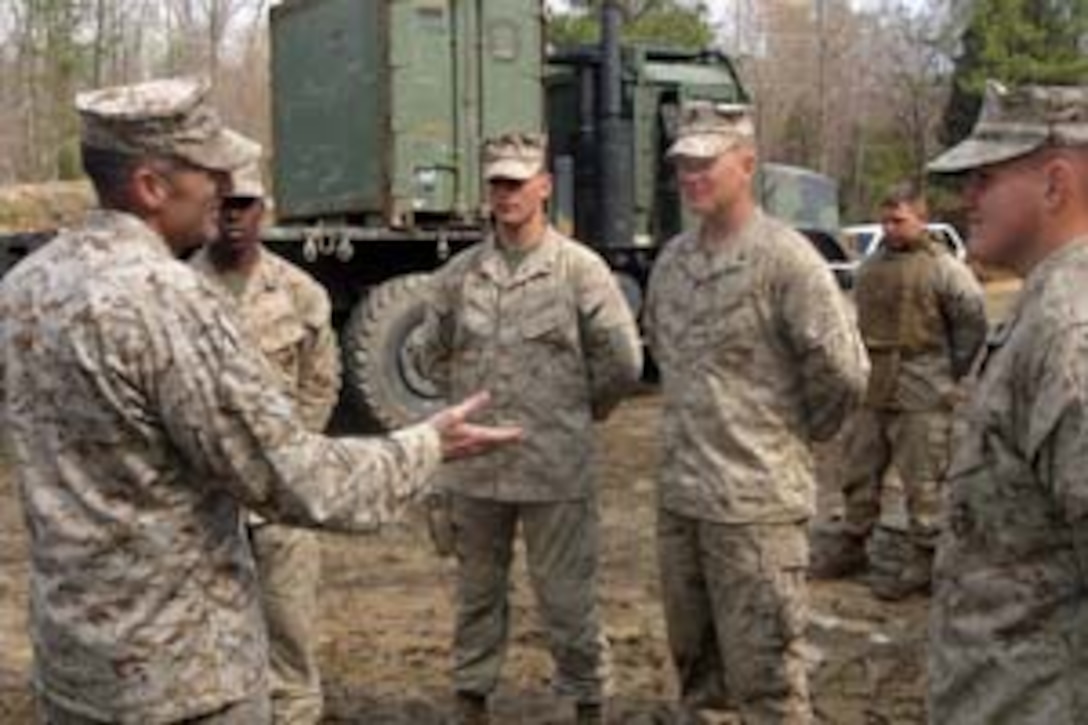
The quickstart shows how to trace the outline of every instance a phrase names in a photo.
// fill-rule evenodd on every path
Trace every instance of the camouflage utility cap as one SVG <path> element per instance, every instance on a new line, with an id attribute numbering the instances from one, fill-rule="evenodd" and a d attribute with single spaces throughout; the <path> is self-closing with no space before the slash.
<path id="1" fill-rule="evenodd" d="M 970 135 L 961 143 L 950 149 L 929 164 L 928 169 L 935 173 L 957 173 L 1022 157 L 1044 147 L 1064 147 L 1088 145 L 1088 86 L 1024 86 L 1010 90 L 998 82 L 989 81 L 980 116 Z"/>
<path id="2" fill-rule="evenodd" d="M 231 187 L 226 196 L 240 198 L 264 199 L 266 193 L 262 176 L 261 162 L 263 147 L 255 141 L 232 131 L 227 132 L 237 139 L 237 143 L 247 151 L 247 160 L 241 165 L 231 171 Z"/>
<path id="3" fill-rule="evenodd" d="M 488 182 L 501 179 L 525 181 L 545 170 L 547 141 L 545 135 L 534 133 L 508 133 L 486 141 L 483 151 L 484 177 Z"/>
<path id="4" fill-rule="evenodd" d="M 81 140 L 91 148 L 137 155 L 172 156 L 209 170 L 228 171 L 246 162 L 249 153 L 236 134 L 228 132 L 214 108 L 208 103 L 209 85 L 200 79 L 174 78 L 95 90 L 78 94 L 75 102 L 82 121 Z"/>
<path id="5" fill-rule="evenodd" d="M 755 129 L 750 106 L 743 104 L 726 104 L 701 101 L 687 104 L 682 108 L 676 140 L 667 153 L 670 158 L 682 157 L 702 159 L 714 158 L 726 152 L 742 141 L 755 139 Z"/>

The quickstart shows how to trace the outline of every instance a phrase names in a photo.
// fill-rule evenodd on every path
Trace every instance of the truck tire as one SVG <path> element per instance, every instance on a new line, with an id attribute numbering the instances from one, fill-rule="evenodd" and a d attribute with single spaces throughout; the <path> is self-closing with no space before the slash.
<path id="1" fill-rule="evenodd" d="M 426 289 L 429 274 L 410 274 L 388 280 L 370 289 L 356 306 L 341 331 L 347 392 L 357 408 L 366 418 L 386 429 L 392 429 L 416 422 L 439 410 L 445 402 L 434 384 L 417 370 L 405 352 L 412 334 L 420 328 L 424 318 Z"/>

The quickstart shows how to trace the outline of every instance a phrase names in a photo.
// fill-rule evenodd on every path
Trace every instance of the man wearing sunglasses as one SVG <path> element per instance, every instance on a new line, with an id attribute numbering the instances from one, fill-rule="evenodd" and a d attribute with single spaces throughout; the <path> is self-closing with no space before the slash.
<path id="1" fill-rule="evenodd" d="M 271 364 L 283 388 L 295 403 L 299 418 L 309 431 L 324 432 L 335 406 L 340 386 L 339 352 L 332 326 L 330 302 L 324 289 L 302 270 L 263 247 L 260 236 L 265 210 L 265 194 L 260 168 L 261 146 L 249 141 L 252 159 L 232 172 L 222 202 L 218 237 L 192 257 L 191 264 L 235 300 L 242 330 Z M 274 722 L 286 725 L 311 725 L 321 720 L 322 696 L 316 649 L 319 633 L 318 589 L 320 572 L 320 543 L 315 531 L 273 523 L 256 514 L 248 514 L 248 528 L 257 565 L 262 604 L 269 635 L 270 689 Z"/>
<path id="2" fill-rule="evenodd" d="M 641 374 L 641 350 L 633 317 L 606 263 L 590 249 L 562 235 L 548 224 L 546 204 L 552 189 L 543 136 L 513 132 L 486 142 L 483 167 L 495 229 L 490 239 L 452 259 L 436 276 L 426 324 L 420 338 L 420 362 L 452 397 L 483 384 L 493 395 L 488 421 L 524 427 L 527 439 L 519 448 L 477 464 L 458 465 L 445 471 L 444 488 L 450 494 L 458 577 L 453 679 L 462 723 L 488 722 L 488 698 L 497 685 L 509 633 L 509 577 L 516 528 L 522 529 L 529 573 L 556 668 L 555 690 L 575 700 L 578 723 L 602 723 L 609 658 L 599 615 L 596 589 L 599 542 L 597 504 L 594 491 L 593 420 L 604 420 Z"/>
<path id="3" fill-rule="evenodd" d="M 838 287 L 823 260 L 804 237 L 759 210 L 752 187 L 757 161 L 753 120 L 748 107 L 700 102 L 682 108 L 677 140 L 669 151 L 686 206 L 699 218 L 698 228 L 669 241 L 653 269 L 643 320 L 648 343 L 661 372 L 664 400 L 664 458 L 659 483 L 658 542 L 665 613 L 673 661 L 679 676 L 682 707 L 693 720 L 704 716 L 700 711 L 734 711 L 746 725 L 805 725 L 812 721 L 804 653 L 807 612 L 806 573 L 808 558 L 806 523 L 815 510 L 815 476 L 810 443 L 830 439 L 862 396 L 867 368 L 865 354 Z"/>

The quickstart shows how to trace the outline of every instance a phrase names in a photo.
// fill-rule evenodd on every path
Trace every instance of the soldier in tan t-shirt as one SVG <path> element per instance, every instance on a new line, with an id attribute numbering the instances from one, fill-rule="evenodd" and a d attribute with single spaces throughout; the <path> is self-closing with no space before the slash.
<path id="1" fill-rule="evenodd" d="M 223 196 L 220 237 L 197 253 L 190 263 L 239 302 L 236 306 L 241 330 L 269 361 L 283 389 L 295 403 L 300 420 L 313 432 L 323 432 L 335 407 L 340 385 L 339 351 L 331 324 L 329 297 L 323 288 L 305 272 L 261 246 L 260 237 L 265 195 L 261 178 L 259 145 L 253 144 L 254 161 L 232 173 L 229 191 Z M 286 725 L 311 725 L 321 720 L 322 696 L 316 650 L 320 617 L 318 598 L 320 567 L 320 544 L 317 532 L 268 522 L 250 513 L 248 527 L 257 564 L 263 611 L 268 628 L 271 677 L 270 691 L 274 721 Z"/>

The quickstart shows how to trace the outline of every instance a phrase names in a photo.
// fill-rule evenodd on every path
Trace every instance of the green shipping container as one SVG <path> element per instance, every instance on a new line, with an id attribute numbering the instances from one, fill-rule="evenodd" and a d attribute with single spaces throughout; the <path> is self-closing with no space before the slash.
<path id="1" fill-rule="evenodd" d="M 480 147 L 484 138 L 509 129 L 539 130 L 543 129 L 542 46 L 543 17 L 540 0 L 288 0 L 272 9 L 272 103 L 275 154 L 273 164 L 277 217 L 287 222 L 325 219 L 396 228 L 475 219 L 481 205 Z"/>

